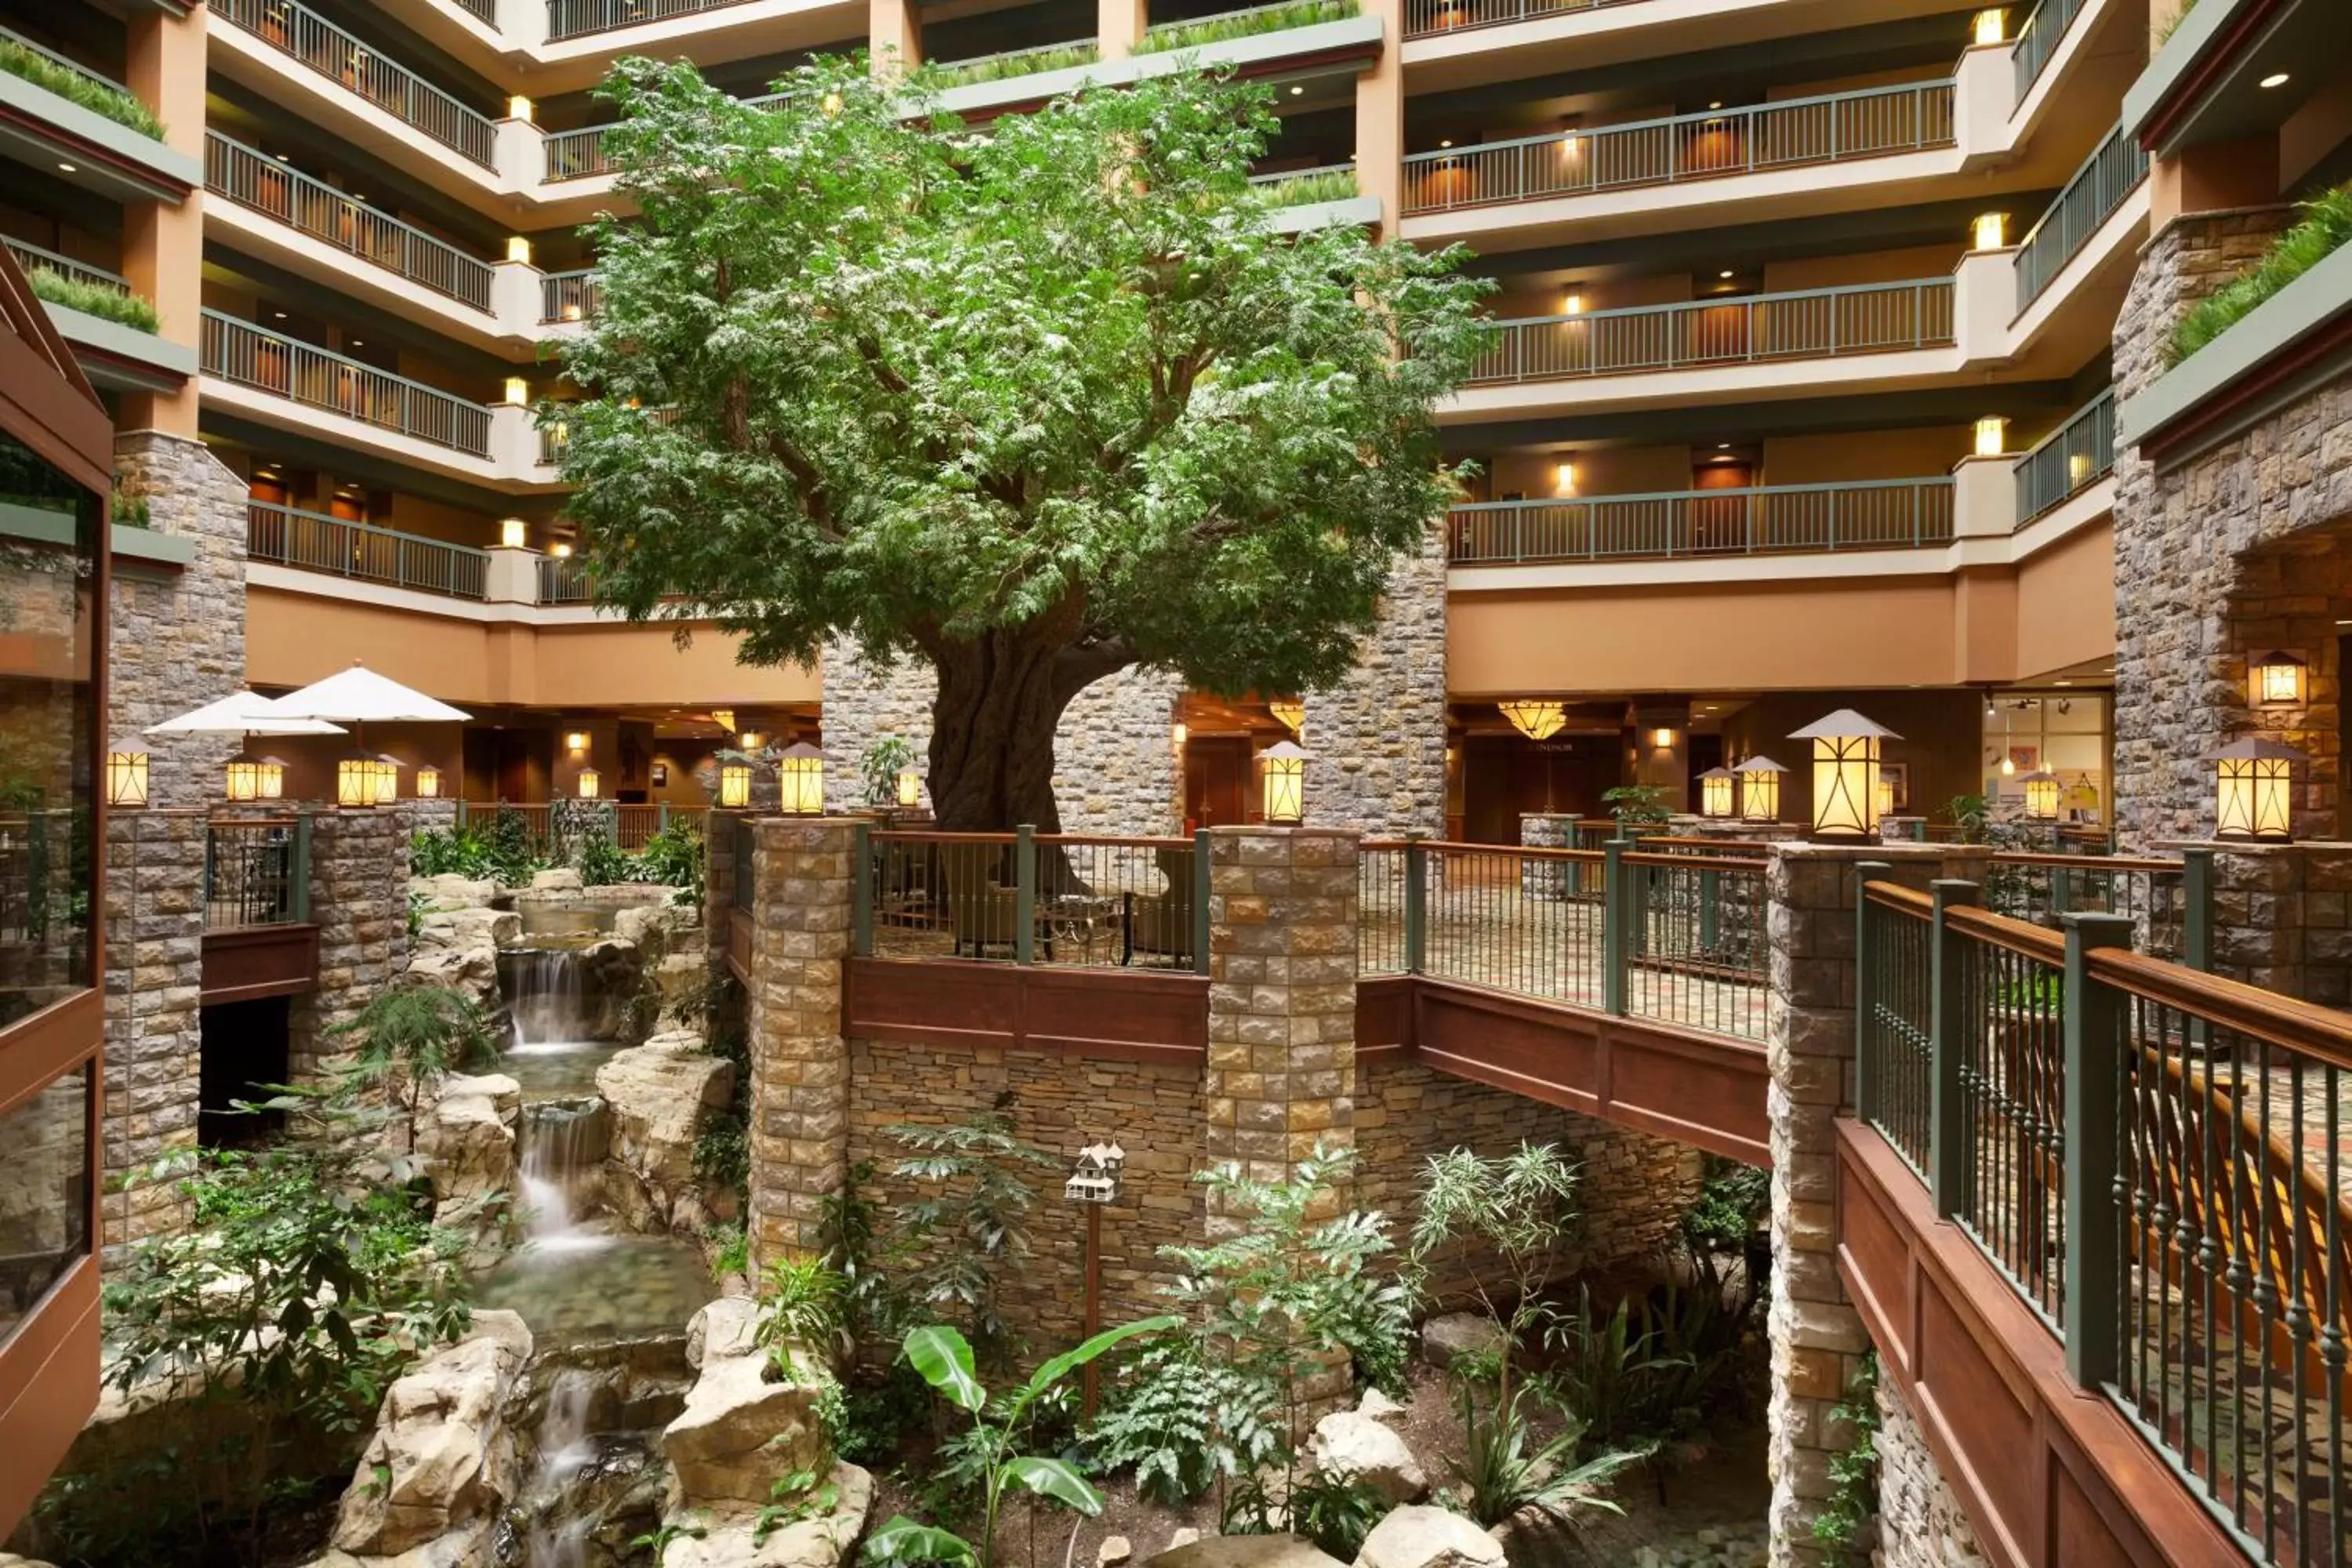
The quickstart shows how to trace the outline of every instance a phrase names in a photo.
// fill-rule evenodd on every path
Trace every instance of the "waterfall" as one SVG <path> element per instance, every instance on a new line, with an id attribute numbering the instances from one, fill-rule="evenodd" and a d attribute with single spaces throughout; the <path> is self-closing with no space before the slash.
<path id="1" fill-rule="evenodd" d="M 595 1203 L 609 1134 L 605 1107 L 603 1100 L 591 1097 L 583 1100 L 535 1101 L 525 1105 L 522 1115 L 520 1184 L 523 1205 L 529 1210 L 528 1240 L 541 1248 L 576 1248 L 597 1245 L 603 1238 L 583 1226 Z"/>
<path id="2" fill-rule="evenodd" d="M 501 985 L 514 1025 L 514 1047 L 518 1051 L 572 1048 L 586 1038 L 589 1024 L 581 952 L 572 947 L 509 949 L 500 953 Z"/>
<path id="3" fill-rule="evenodd" d="M 555 1497 L 597 1457 L 588 1428 L 591 1403 L 596 1388 L 594 1378 L 585 1370 L 566 1367 L 551 1384 L 540 1433 L 537 1468 L 526 1496 Z M 586 1568 L 588 1535 L 597 1519 L 582 1510 L 560 1509 L 553 1520 L 543 1520 L 530 1531 L 526 1545 L 525 1568 Z"/>

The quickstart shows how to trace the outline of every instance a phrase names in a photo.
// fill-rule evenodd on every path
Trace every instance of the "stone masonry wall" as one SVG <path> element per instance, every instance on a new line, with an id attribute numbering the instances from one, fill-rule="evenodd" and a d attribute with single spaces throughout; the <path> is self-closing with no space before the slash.
<path id="1" fill-rule="evenodd" d="M 121 1173 L 195 1147 L 201 1092 L 201 999 L 206 815 L 202 811 L 150 811 L 111 812 L 107 821 L 104 1001 L 104 1088 L 101 1115 L 102 1243 L 112 1259 L 124 1245 L 184 1225 L 185 1208 L 170 1184 L 147 1184 L 127 1191 L 115 1185 Z"/>
<path id="2" fill-rule="evenodd" d="M 2352 380 L 2337 380 L 2224 442 L 2159 469 L 2135 447 L 2117 453 L 2116 521 L 2117 637 L 2115 758 L 2119 835 L 2127 847 L 2210 836 L 2213 791 L 2204 754 L 2241 734 L 2255 731 L 2302 749 L 2313 761 L 2298 773 L 2298 828 L 2325 835 L 2337 830 L 2339 755 L 2336 618 L 2352 613 L 2352 573 L 2336 527 L 2352 514 Z M 2163 374 L 2163 349 L 2182 310 L 2248 268 L 2294 214 L 2286 207 L 2182 216 L 2148 241 L 2115 331 L 2118 394 L 2127 399 Z M 2248 701 L 2247 661 L 2278 647 L 2311 663 L 2307 708 L 2254 710 Z"/>
<path id="3" fill-rule="evenodd" d="M 849 1058 L 842 1035 L 843 965 L 851 946 L 851 875 L 855 826 L 844 819 L 767 818 L 756 823 L 752 953 L 747 1029 L 751 1063 L 751 1240 L 755 1266 L 819 1245 L 823 1198 L 842 1189 L 847 1163 Z"/>
<path id="4" fill-rule="evenodd" d="M 195 558 L 177 573 L 151 573 L 118 566 L 111 585 L 107 737 L 110 742 L 237 689 L 246 685 L 246 487 L 200 443 L 150 431 L 129 432 L 117 438 L 116 479 L 121 496 L 146 500 L 152 531 L 195 542 Z M 163 736 L 149 740 L 152 806 L 198 806 L 220 795 L 223 764 L 240 749 L 238 736 Z"/>
<path id="5" fill-rule="evenodd" d="M 1957 1498 L 1937 1468 L 1916 1418 L 1892 1380 L 1882 1378 L 1875 1392 L 1880 1425 L 1874 1444 L 1880 1465 L 1877 1531 L 1878 1546 L 1871 1558 L 1874 1568 L 1980 1568 L 1988 1561 Z"/>
<path id="6" fill-rule="evenodd" d="M 1447 706 L 1445 539 L 1442 519 L 1426 529 L 1420 551 L 1392 566 L 1375 630 L 1360 641 L 1356 667 L 1335 689 L 1306 694 L 1300 742 L 1310 754 L 1304 777 L 1307 821 L 1318 826 L 1349 828 L 1372 837 L 1400 837 L 1413 830 L 1442 836 L 1445 824 Z"/>
<path id="7" fill-rule="evenodd" d="M 297 1083 L 313 1082 L 348 1058 L 352 1048 L 331 1032 L 360 1012 L 373 996 L 405 974 L 409 960 L 406 893 L 414 814 L 407 805 L 355 810 L 320 810 L 312 826 L 310 893 L 313 919 L 320 928 L 319 983 L 315 990 L 294 997 L 289 1011 L 289 1068 Z"/>

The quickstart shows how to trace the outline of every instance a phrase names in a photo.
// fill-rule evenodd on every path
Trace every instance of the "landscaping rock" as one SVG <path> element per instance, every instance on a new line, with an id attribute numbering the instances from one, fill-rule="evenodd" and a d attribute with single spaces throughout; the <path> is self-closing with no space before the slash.
<path id="1" fill-rule="evenodd" d="M 578 893 L 583 890 L 583 879 L 577 870 L 568 868 L 555 868 L 535 871 L 529 885 L 529 891 L 533 894 L 550 894 Z"/>
<path id="2" fill-rule="evenodd" d="M 713 1220 L 694 1167 L 694 1150 L 706 1116 L 726 1110 L 732 1097 L 735 1068 L 730 1061 L 701 1053 L 699 1037 L 687 1031 L 658 1035 L 645 1045 L 621 1050 L 597 1070 L 596 1085 L 610 1111 L 612 1133 L 604 1172 L 607 1210 L 632 1230 L 696 1234 Z"/>
<path id="3" fill-rule="evenodd" d="M 780 1527 L 754 1546 L 756 1510 L 724 1512 L 715 1517 L 698 1516 L 689 1521 L 683 1514 L 673 1512 L 670 1522 L 699 1524 L 705 1532 L 698 1538 L 682 1536 L 672 1541 L 663 1552 L 659 1568 L 838 1568 L 862 1533 L 872 1504 L 873 1485 L 870 1474 L 857 1466 L 836 1462 L 829 1474 L 840 1494 L 831 1514 Z"/>
<path id="4" fill-rule="evenodd" d="M 1500 1543 L 1467 1518 L 1444 1509 L 1426 1506 L 1409 1506 L 1396 1509 L 1381 1521 L 1367 1536 L 1356 1560 L 1355 1568 L 1504 1568 L 1507 1562 Z"/>
<path id="5" fill-rule="evenodd" d="M 438 909 L 446 911 L 488 907 L 499 895 L 498 884 L 492 879 L 472 879 L 455 873 L 446 873 L 426 877 L 413 877 L 410 880 L 410 890 L 423 894 Z"/>
<path id="6" fill-rule="evenodd" d="M 1469 1313 L 1452 1313 L 1433 1317 L 1423 1324 L 1421 1331 L 1421 1355 L 1426 1363 L 1442 1370 L 1464 1354 L 1499 1353 L 1504 1344 L 1503 1331 L 1489 1318 Z"/>
<path id="7" fill-rule="evenodd" d="M 1359 1414 L 1378 1420 L 1384 1421 L 1404 1415 L 1405 1407 L 1377 1388 L 1367 1388 L 1358 1406 Z"/>
<path id="8" fill-rule="evenodd" d="M 685 1344 L 686 1358 L 689 1366 L 699 1370 L 709 1359 L 721 1359 L 755 1353 L 756 1302 L 748 1296 L 717 1299 L 698 1310 L 688 1322 Z"/>
<path id="9" fill-rule="evenodd" d="M 1294 1534 L 1240 1536 L 1210 1535 L 1169 1551 L 1150 1561 L 1157 1568 L 1346 1568 L 1304 1538 Z"/>
<path id="10" fill-rule="evenodd" d="M 1192 1527 L 1180 1527 L 1172 1532 L 1162 1555 L 1192 1544 L 1202 1539 L 1200 1531 Z"/>
<path id="11" fill-rule="evenodd" d="M 498 984 L 497 957 L 499 943 L 509 941 L 520 931 L 520 918 L 511 912 L 482 908 L 440 908 L 424 912 L 412 944 L 411 963 L 406 978 L 407 984 L 441 985 L 460 992 L 486 1013 L 496 1013 L 502 1004 Z"/>
<path id="12" fill-rule="evenodd" d="M 441 1079 L 432 1100 L 419 1110 L 416 1147 L 434 1186 L 436 1220 L 448 1218 L 471 1207 L 481 1216 L 477 1234 L 485 1238 L 505 1235 L 504 1215 L 491 1212 L 489 1202 L 510 1193 L 516 1168 L 517 1127 L 520 1110 L 520 1088 L 515 1079 L 499 1073 L 478 1076 L 451 1075 Z"/>
<path id="13" fill-rule="evenodd" d="M 822 1389 L 814 1380 L 769 1382 L 766 1378 L 767 1358 L 761 1354 L 713 1355 L 707 1333 L 700 1373 L 683 1411 L 662 1433 L 660 1446 L 673 1467 L 672 1513 L 686 1507 L 758 1509 L 771 1501 L 772 1481 L 798 1470 L 821 1468 L 826 1460 L 824 1437 L 814 1407 Z"/>
<path id="14" fill-rule="evenodd" d="M 1371 1488 L 1391 1504 L 1412 1502 L 1427 1492 L 1428 1479 L 1402 1438 L 1372 1416 L 1355 1411 L 1343 1411 L 1323 1417 L 1315 1426 L 1306 1455 L 1310 1468 L 1337 1482 L 1355 1481 Z"/>
<path id="15" fill-rule="evenodd" d="M 468 1337 L 426 1356 L 388 1389 L 374 1432 L 344 1494 L 331 1540 L 335 1550 L 362 1559 L 400 1557 L 431 1544 L 436 1555 L 416 1557 L 416 1563 L 479 1561 L 471 1555 L 442 1557 L 441 1550 L 473 1552 L 521 1485 L 515 1442 L 498 1414 L 533 1344 L 522 1318 L 509 1311 L 477 1310 Z"/>
<path id="16" fill-rule="evenodd" d="M 1097 1547 L 1096 1560 L 1098 1568 L 1117 1568 L 1129 1560 L 1133 1553 L 1132 1543 L 1126 1535 L 1112 1535 L 1105 1539 Z"/>

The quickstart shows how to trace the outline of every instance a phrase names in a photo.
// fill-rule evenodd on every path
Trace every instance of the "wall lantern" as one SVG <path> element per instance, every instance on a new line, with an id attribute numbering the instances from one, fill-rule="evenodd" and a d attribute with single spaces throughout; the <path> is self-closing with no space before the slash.
<path id="1" fill-rule="evenodd" d="M 719 803 L 723 809 L 741 809 L 749 805 L 751 794 L 751 768 L 748 762 L 724 762 L 719 768 Z"/>
<path id="2" fill-rule="evenodd" d="M 504 393 L 504 402 L 508 406 L 527 406 L 530 400 L 528 382 L 522 377 L 509 377 L 505 379 Z"/>
<path id="3" fill-rule="evenodd" d="M 2285 842 L 2291 838 L 2291 770 L 2294 763 L 2306 760 L 2302 752 L 2275 742 L 2249 738 L 2226 746 L 2204 759 L 2217 765 L 2216 838 Z"/>
<path id="4" fill-rule="evenodd" d="M 2022 775 L 2018 781 L 2024 789 L 2024 817 L 2036 822 L 2055 822 L 2059 815 L 2063 784 L 2058 775 L 2046 770 L 2038 770 Z"/>
<path id="5" fill-rule="evenodd" d="M 1663 726 L 1654 728 L 1651 731 L 1650 737 L 1654 748 L 1663 750 L 1671 749 L 1676 743 L 1677 732 L 1675 728 Z"/>
<path id="6" fill-rule="evenodd" d="M 582 770 L 577 777 L 577 792 L 579 798 L 588 800 L 599 798 L 601 776 L 598 771 L 592 766 Z"/>
<path id="7" fill-rule="evenodd" d="M 1564 705 L 1559 702 L 1529 700 L 1517 700 L 1497 704 L 1498 712 L 1524 736 L 1534 741 L 1546 740 L 1561 730 L 1565 722 Z"/>
<path id="8" fill-rule="evenodd" d="M 267 800 L 283 799 L 284 795 L 286 770 L 288 765 L 282 759 L 273 756 L 265 756 L 258 761 L 260 798 Z"/>
<path id="9" fill-rule="evenodd" d="M 1267 701 L 1269 714 L 1295 734 L 1301 730 L 1305 715 L 1304 702 L 1295 699 L 1279 699 Z"/>
<path id="10" fill-rule="evenodd" d="M 1877 779 L 1875 788 L 1875 796 L 1878 818 L 1883 819 L 1895 814 L 1895 804 L 1894 781 L 1882 771 Z"/>
<path id="11" fill-rule="evenodd" d="M 1759 754 L 1746 759 L 1734 770 L 1739 779 L 1743 819 L 1750 822 L 1775 823 L 1779 818 L 1780 777 L 1787 770 L 1771 759 Z"/>
<path id="12" fill-rule="evenodd" d="M 756 752 L 762 749 L 767 738 L 762 732 L 755 731 L 744 731 L 738 737 L 739 747 L 748 752 Z"/>
<path id="13" fill-rule="evenodd" d="M 1188 742 L 1189 732 L 1187 724 L 1181 720 L 1171 723 L 1171 748 L 1179 752 L 1184 749 Z"/>
<path id="14" fill-rule="evenodd" d="M 428 764 L 418 767 L 415 780 L 415 795 L 419 799 L 434 799 L 440 795 L 440 773 L 437 767 Z"/>
<path id="15" fill-rule="evenodd" d="M 1564 497 L 1571 497 L 1576 494 L 1578 480 L 1577 469 L 1573 462 L 1559 462 L 1555 468 L 1555 494 Z"/>
<path id="16" fill-rule="evenodd" d="M 261 798 L 261 767 L 259 762 L 240 757 L 228 762 L 226 766 L 225 795 L 226 800 L 236 803 L 251 802 Z"/>
<path id="17" fill-rule="evenodd" d="M 1260 754 L 1263 769 L 1263 816 L 1268 824 L 1297 826 L 1303 818 L 1304 763 L 1310 754 L 1294 742 L 1286 741 L 1270 747 Z"/>
<path id="18" fill-rule="evenodd" d="M 920 773 L 911 765 L 901 770 L 897 776 L 897 803 L 903 808 L 912 808 L 919 805 L 922 782 Z"/>
<path id="19" fill-rule="evenodd" d="M 2006 247 L 2006 230 L 2009 215 L 2004 212 L 1990 212 L 1979 216 L 1972 224 L 1972 248 L 1979 251 L 1999 250 Z"/>
<path id="20" fill-rule="evenodd" d="M 2009 422 L 2005 416 L 1989 416 L 1978 419 L 1973 426 L 1973 454 L 1981 457 L 2002 455 L 2005 450 L 2006 427 Z"/>
<path id="21" fill-rule="evenodd" d="M 785 749 L 779 756 L 778 767 L 782 795 L 782 810 L 789 816 L 820 816 L 824 814 L 823 771 L 824 753 L 819 747 L 801 741 Z"/>
<path id="22" fill-rule="evenodd" d="M 1866 837 L 1875 834 L 1880 812 L 1878 789 L 1881 741 L 1901 736 L 1850 709 L 1843 708 L 1790 735 L 1813 742 L 1812 829 L 1819 836 L 1832 837 Z"/>
<path id="23" fill-rule="evenodd" d="M 1978 11 L 1972 19 L 1971 32 L 1972 43 L 1977 46 L 1992 46 L 2001 44 L 2005 39 L 2006 8 L 1987 8 Z"/>
<path id="24" fill-rule="evenodd" d="M 147 747 L 135 737 L 117 741 L 109 746 L 106 760 L 106 800 L 109 806 L 144 807 L 149 802 L 151 757 Z"/>
<path id="25" fill-rule="evenodd" d="M 524 520 L 518 518 L 510 518 L 500 521 L 500 542 L 502 548 L 520 549 L 526 547 L 528 542 L 528 525 Z"/>
<path id="26" fill-rule="evenodd" d="M 376 801 L 376 761 L 365 756 L 352 756 L 339 760 L 337 766 L 337 805 L 345 808 L 361 808 L 373 805 Z"/>
<path id="27" fill-rule="evenodd" d="M 530 98 L 519 95 L 510 95 L 508 117 L 529 123 L 534 119 L 534 105 Z M 527 240 L 510 239 L 510 260 L 529 260 Z M 525 253 L 520 256 L 512 255 L 511 248 L 516 243 L 525 247 Z"/>
<path id="28" fill-rule="evenodd" d="M 565 749 L 575 753 L 585 752 L 591 741 L 587 731 L 567 731 L 563 738 Z"/>
<path id="29" fill-rule="evenodd" d="M 2250 668 L 2251 698 L 2256 706 L 2266 708 L 2294 708 L 2305 705 L 2308 688 L 2308 664 L 2303 659 L 2284 651 L 2273 651 L 2252 662 Z"/>
<path id="30" fill-rule="evenodd" d="M 1734 815 L 1736 776 L 1728 768 L 1717 767 L 1703 772 L 1698 778 L 1701 788 L 1701 812 L 1704 816 L 1714 819 L 1727 819 Z"/>
<path id="31" fill-rule="evenodd" d="M 711 719 L 722 731 L 731 732 L 736 729 L 735 710 L 730 709 L 713 708 L 711 711 Z"/>
<path id="32" fill-rule="evenodd" d="M 398 773 L 401 764 L 396 758 L 384 753 L 374 760 L 374 803 L 378 805 L 391 805 L 396 803 Z"/>

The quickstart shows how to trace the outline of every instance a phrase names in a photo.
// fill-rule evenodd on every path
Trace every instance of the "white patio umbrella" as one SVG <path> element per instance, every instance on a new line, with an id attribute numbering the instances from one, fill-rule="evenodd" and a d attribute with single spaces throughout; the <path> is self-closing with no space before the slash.
<path id="1" fill-rule="evenodd" d="M 247 689 L 145 729 L 145 735 L 203 734 L 321 735 L 344 733 L 340 726 L 319 718 L 292 716 L 278 710 L 272 700 Z"/>
<path id="2" fill-rule="evenodd" d="M 365 740 L 366 722 L 463 722 L 471 715 L 370 670 L 356 659 L 351 668 L 277 699 L 273 705 L 279 713 L 350 724 L 357 733 L 359 756 L 338 765 L 338 800 L 344 805 L 365 805 L 389 800 L 393 788 L 390 775 L 373 770 L 398 765 L 369 755 Z M 355 769 L 364 767 L 370 777 L 382 779 L 382 794 L 370 784 L 362 800 Z"/>

